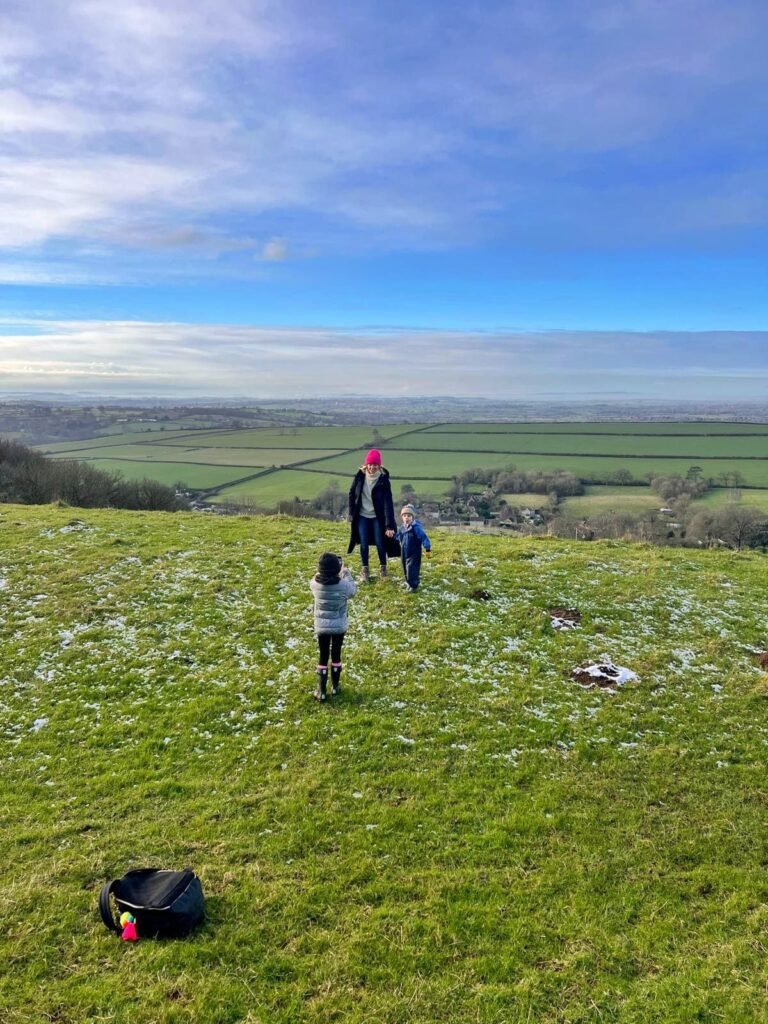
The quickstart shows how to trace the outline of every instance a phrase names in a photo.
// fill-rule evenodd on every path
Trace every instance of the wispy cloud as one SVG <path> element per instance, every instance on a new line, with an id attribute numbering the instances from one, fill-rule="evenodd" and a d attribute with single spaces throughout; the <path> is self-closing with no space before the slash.
<path id="1" fill-rule="evenodd" d="M 44 251 L 46 244 L 65 239 L 75 257 L 91 244 L 163 246 L 185 253 L 242 253 L 242 259 L 283 262 L 313 246 L 339 250 L 364 236 L 366 247 L 452 243 L 484 235 L 530 239 L 542 234 L 549 244 L 588 244 L 618 235 L 641 242 L 765 226 L 764 178 L 767 162 L 753 142 L 761 121 L 754 107 L 768 85 L 764 55 L 768 10 L 761 0 L 683 0 L 675 4 L 646 0 L 620 5 L 608 0 L 544 0 L 534 5 L 496 3 L 468 6 L 455 0 L 421 5 L 362 3 L 312 6 L 288 0 L 203 0 L 195 4 L 83 0 L 71 4 L 11 5 L 0 18 L 0 248 Z"/>
<path id="2" fill-rule="evenodd" d="M 511 398 L 544 398 L 557 391 L 582 400 L 626 391 L 643 398 L 742 399 L 763 397 L 768 380 L 768 333 L 704 332 L 459 332 L 398 329 L 365 331 L 169 323 L 85 321 L 68 322 L 0 321 L 0 373 L 8 390 L 84 390 L 107 394 L 249 396 L 338 395 L 354 391 L 376 394 L 482 395 Z M 408 372 L 403 374 L 400 354 L 407 360 Z"/>
<path id="3" fill-rule="evenodd" d="M 272 238 L 262 246 L 261 253 L 261 258 L 268 262 L 281 262 L 287 259 L 289 255 L 289 251 L 287 241 L 281 238 Z"/>

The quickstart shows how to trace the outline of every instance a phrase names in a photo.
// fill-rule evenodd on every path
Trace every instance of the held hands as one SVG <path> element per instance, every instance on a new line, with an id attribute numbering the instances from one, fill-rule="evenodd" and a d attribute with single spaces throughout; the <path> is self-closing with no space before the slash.
<path id="1" fill-rule="evenodd" d="M 394 536 L 395 531 L 390 529 L 385 531 L 385 535 L 390 538 Z"/>
<path id="2" fill-rule="evenodd" d="M 425 550 L 425 555 L 427 559 L 431 558 L 431 550 Z"/>

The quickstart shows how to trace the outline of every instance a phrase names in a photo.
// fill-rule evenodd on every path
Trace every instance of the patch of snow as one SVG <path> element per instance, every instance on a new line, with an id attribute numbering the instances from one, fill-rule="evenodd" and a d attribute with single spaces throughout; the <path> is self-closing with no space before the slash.
<path id="1" fill-rule="evenodd" d="M 590 689 L 596 686 L 609 690 L 614 687 L 623 685 L 627 682 L 638 680 L 637 674 L 629 669 L 621 666 L 615 666 L 609 657 L 603 656 L 599 661 L 573 669 L 571 674 L 582 688 Z"/>
<path id="2" fill-rule="evenodd" d="M 62 534 L 66 534 L 74 532 L 92 532 L 94 528 L 87 525 L 82 521 L 76 520 L 71 523 L 66 525 L 58 530 L 58 533 Z"/>

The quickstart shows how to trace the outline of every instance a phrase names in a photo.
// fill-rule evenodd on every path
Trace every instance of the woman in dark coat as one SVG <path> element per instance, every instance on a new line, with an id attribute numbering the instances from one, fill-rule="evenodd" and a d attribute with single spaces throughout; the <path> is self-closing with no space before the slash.
<path id="1" fill-rule="evenodd" d="M 393 538 L 395 531 L 395 518 L 389 472 L 382 466 L 381 453 L 376 449 L 371 449 L 366 456 L 365 464 L 356 474 L 349 492 L 349 517 L 351 525 L 351 532 L 348 554 L 359 542 L 362 567 L 361 578 L 366 581 L 370 579 L 369 570 L 369 546 L 374 543 L 379 557 L 382 579 L 387 573 L 386 538 Z"/>

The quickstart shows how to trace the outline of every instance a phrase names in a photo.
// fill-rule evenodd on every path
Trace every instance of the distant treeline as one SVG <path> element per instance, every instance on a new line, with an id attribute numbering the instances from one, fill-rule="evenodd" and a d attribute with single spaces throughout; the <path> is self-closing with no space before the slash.
<path id="1" fill-rule="evenodd" d="M 454 482 L 448 493 L 449 497 L 457 497 L 463 494 L 467 484 L 484 484 L 493 494 L 518 493 L 554 494 L 559 498 L 584 494 L 583 482 L 573 473 L 560 470 L 550 472 L 538 471 L 519 471 L 513 465 L 501 470 L 492 470 L 475 467 L 468 469 L 454 477 Z"/>
<path id="2" fill-rule="evenodd" d="M 174 489 L 153 480 L 129 481 L 116 474 L 96 469 L 85 463 L 73 461 L 54 461 L 17 442 L 0 440 L 0 501 L 5 503 L 44 504 L 59 501 L 78 507 L 111 507 L 137 510 L 176 511 L 187 506 L 185 499 L 179 498 Z"/>

